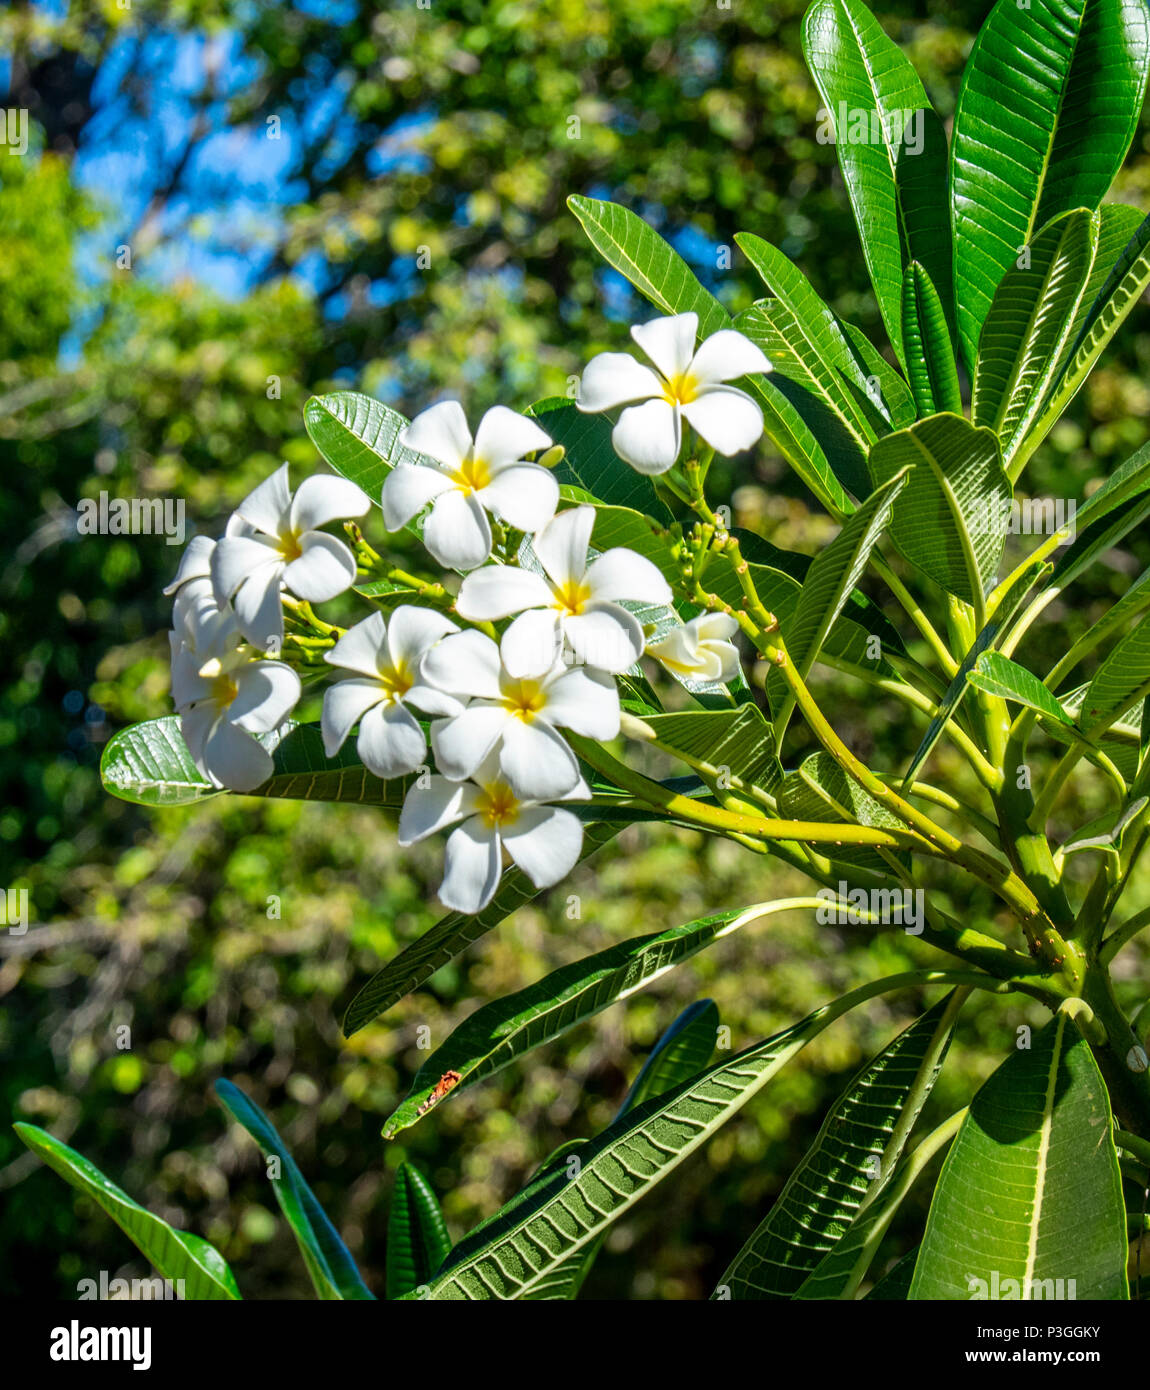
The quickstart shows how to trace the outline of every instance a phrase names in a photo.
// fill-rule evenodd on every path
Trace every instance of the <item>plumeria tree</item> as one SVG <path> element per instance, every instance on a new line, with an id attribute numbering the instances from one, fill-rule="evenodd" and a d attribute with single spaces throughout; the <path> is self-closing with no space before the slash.
<path id="1" fill-rule="evenodd" d="M 1072 645 L 1049 616 L 1079 576 L 1150 517 L 1150 448 L 1083 490 L 1040 534 L 1013 541 L 1026 466 L 1150 281 L 1150 218 L 1104 197 L 1129 148 L 1150 67 L 1150 14 L 1121 0 L 999 0 L 971 53 L 949 142 L 912 67 L 858 0 L 815 0 L 803 34 L 889 341 L 889 357 L 831 311 L 784 253 L 748 232 L 736 240 L 768 293 L 734 320 L 645 222 L 622 207 L 577 196 L 569 204 L 595 246 L 655 307 L 628 347 L 587 361 L 575 397 L 489 410 L 472 432 L 462 403 L 444 400 L 411 421 L 353 392 L 311 399 L 306 428 L 331 470 L 291 487 L 285 466 L 241 502 L 220 539 L 194 538 L 173 583 L 172 716 L 121 732 L 108 746 L 102 773 L 112 793 L 153 806 L 232 792 L 377 805 L 403 844 L 444 836 L 443 920 L 360 989 L 343 1022 L 348 1034 L 374 1024 L 393 1004 L 635 820 L 689 827 L 805 873 L 811 895 L 721 906 L 710 916 L 614 946 L 475 1011 L 428 1058 L 383 1131 L 390 1138 L 489 1075 L 754 921 L 795 910 L 910 935 L 923 968 L 873 980 L 776 1035 L 715 1059 L 718 1014 L 708 1001 L 690 1008 L 661 1041 L 610 1128 L 558 1152 L 499 1214 L 448 1249 L 431 1192 L 403 1187 L 403 1276 L 388 1292 L 436 1299 L 575 1297 L 610 1224 L 662 1181 L 837 1017 L 897 990 L 940 995 L 847 1085 L 800 1165 L 718 1282 L 716 1298 L 854 1298 L 880 1274 L 874 1259 L 905 1195 L 944 1151 L 922 1242 L 869 1289 L 877 1298 L 1128 1298 L 1128 1226 L 1140 1227 L 1150 1172 L 1150 1073 L 1128 989 L 1115 981 L 1114 960 L 1150 921 L 1139 864 L 1150 830 L 1150 590 L 1145 573 Z M 783 456 L 838 528 L 817 555 L 791 553 L 740 527 L 710 480 L 764 446 Z M 998 1009 L 1020 994 L 1051 1011 L 960 1110 L 923 1134 L 916 1129 L 961 1013 L 979 993 Z M 899 766 L 896 744 L 861 757 L 835 719 L 839 681 L 881 692 L 922 730 L 916 752 Z M 278 1193 L 324 1296 L 362 1296 L 362 1280 L 296 1176 Z M 412 573 L 389 558 L 387 535 L 404 530 L 421 540 L 430 561 Z M 226 1086 L 224 1103 L 271 1153 L 276 1133 Z M 27 1139 L 78 1183 L 84 1161 L 28 1129 Z M 1105 809 L 1060 838 L 1088 786 Z M 292 717 L 315 686 L 324 689 L 319 723 Z"/>

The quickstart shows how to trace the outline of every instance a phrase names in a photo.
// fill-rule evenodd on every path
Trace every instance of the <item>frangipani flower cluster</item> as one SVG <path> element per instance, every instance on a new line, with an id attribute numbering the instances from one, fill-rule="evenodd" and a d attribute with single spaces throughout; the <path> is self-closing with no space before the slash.
<path id="1" fill-rule="evenodd" d="M 441 902 L 472 914 L 492 900 L 506 857 L 542 889 L 569 874 L 582 850 L 582 821 L 567 805 L 590 799 L 590 789 L 566 733 L 605 743 L 620 735 L 621 709 L 617 677 L 635 668 L 645 650 L 644 628 L 634 609 L 662 605 L 674 617 L 669 581 L 652 561 L 626 546 L 594 551 L 595 506 L 563 505 L 551 464 L 563 455 L 538 423 L 499 405 L 485 413 L 473 435 L 460 404 L 448 400 L 421 413 L 398 436 L 404 455 L 388 473 L 379 500 L 388 531 L 414 527 L 434 560 L 457 576 L 458 591 L 409 581 L 410 602 L 391 599 L 345 629 L 320 620 L 310 608 L 352 589 L 364 557 L 323 527 L 365 516 L 373 500 L 353 482 L 326 474 L 306 478 L 292 494 L 286 463 L 241 501 L 219 540 L 192 538 L 173 583 L 172 695 L 195 767 L 214 785 L 242 792 L 258 789 L 274 772 L 273 748 L 301 698 L 304 682 L 328 673 L 320 723 L 324 753 L 334 759 L 351 737 L 362 766 L 382 780 L 410 778 L 400 816 L 399 843 L 406 846 L 448 829 Z M 585 412 L 644 399 L 623 412 L 612 433 L 618 455 L 645 473 L 664 471 L 678 460 L 685 422 L 713 449 L 730 453 L 750 446 L 763 430 L 757 405 L 727 381 L 770 366 L 758 349 L 733 330 L 715 334 L 694 351 L 697 318 L 688 313 L 631 330 L 658 373 L 621 354 L 603 354 L 588 365 L 578 403 Z M 729 682 L 739 670 L 732 618 L 703 613 L 674 627 L 645 649 L 677 677 Z M 294 619 L 285 636 L 285 603 Z"/>

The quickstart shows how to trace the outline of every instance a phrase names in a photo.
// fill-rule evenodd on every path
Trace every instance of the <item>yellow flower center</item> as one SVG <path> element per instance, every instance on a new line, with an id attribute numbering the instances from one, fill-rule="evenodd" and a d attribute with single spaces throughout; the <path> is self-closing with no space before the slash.
<path id="1" fill-rule="evenodd" d="M 398 701 L 409 692 L 415 682 L 404 664 L 400 664 L 386 668 L 380 673 L 379 683 L 391 701 Z"/>
<path id="2" fill-rule="evenodd" d="M 296 532 L 289 531 L 280 536 L 278 549 L 283 559 L 289 563 L 299 558 L 303 554 Z"/>
<path id="3" fill-rule="evenodd" d="M 503 701 L 515 716 L 525 722 L 530 722 L 546 705 L 545 691 L 538 681 L 522 680 L 508 683 L 503 690 Z"/>
<path id="4" fill-rule="evenodd" d="M 492 474 L 489 465 L 485 460 L 469 454 L 453 475 L 455 481 L 465 494 L 481 490 L 490 484 Z"/>
<path id="5" fill-rule="evenodd" d="M 591 597 L 589 584 L 582 580 L 572 580 L 560 585 L 552 584 L 557 607 L 570 616 L 578 616 Z"/>
<path id="6" fill-rule="evenodd" d="M 229 706 L 234 700 L 238 694 L 238 685 L 231 675 L 226 671 L 220 671 L 214 678 L 212 682 L 212 701 L 222 708 Z"/>
<path id="7" fill-rule="evenodd" d="M 664 387 L 664 398 L 672 405 L 684 405 L 696 400 L 699 384 L 696 378 L 688 372 L 667 381 Z"/>
<path id="8" fill-rule="evenodd" d="M 495 781 L 483 787 L 479 794 L 476 805 L 477 812 L 489 828 L 496 828 L 502 825 L 513 824 L 518 817 L 519 811 L 519 803 L 509 785 L 502 781 Z"/>

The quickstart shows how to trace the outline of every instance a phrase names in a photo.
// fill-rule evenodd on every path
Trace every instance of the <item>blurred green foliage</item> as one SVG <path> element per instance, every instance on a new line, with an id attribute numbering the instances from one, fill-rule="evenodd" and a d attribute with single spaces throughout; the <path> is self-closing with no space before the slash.
<path id="1" fill-rule="evenodd" d="M 616 940 L 801 887 L 797 874 L 681 832 L 627 831 L 549 899 L 520 913 L 378 1024 L 346 1042 L 337 1021 L 353 987 L 434 921 L 435 846 L 402 853 L 368 810 L 223 799 L 193 812 L 148 813 L 104 797 L 96 774 L 101 744 L 122 724 L 167 712 L 165 584 L 179 555 L 160 538 L 78 537 L 74 505 L 96 494 L 183 497 L 190 523 L 209 532 L 281 458 L 300 476 L 317 464 L 300 415 L 308 393 L 351 383 L 411 413 L 442 393 L 460 395 L 470 412 L 559 393 L 593 350 L 623 345 L 626 323 L 647 313 L 585 244 L 563 201 L 570 191 L 612 196 L 645 214 L 733 307 L 757 294 L 746 265 L 719 270 L 736 229 L 754 230 L 791 254 L 837 311 L 882 339 L 832 149 L 815 141 L 817 97 L 800 61 L 800 0 L 722 8 L 677 0 L 435 0 L 434 10 L 341 3 L 339 22 L 290 4 L 105 0 L 56 15 L 26 2 L 0 13 L 0 49 L 11 56 L 10 104 L 31 109 L 38 144 L 24 159 L 0 158 L 0 884 L 31 892 L 30 930 L 0 937 L 0 1080 L 6 1113 L 51 1127 L 157 1213 L 220 1244 L 249 1296 L 306 1296 L 305 1279 L 251 1143 L 228 1131 L 209 1086 L 221 1074 L 245 1088 L 272 1116 L 378 1291 L 391 1175 L 407 1159 L 429 1174 L 456 1238 L 514 1193 L 555 1145 L 606 1124 L 659 1032 L 691 998 L 714 997 L 735 1048 L 797 1018 L 833 993 L 932 956 L 903 935 L 821 927 L 798 915 L 744 930 L 625 1004 L 453 1101 L 385 1149 L 378 1130 L 420 1062 L 416 1028 L 427 1025 L 433 1047 L 471 1007 Z M 214 109 L 258 162 L 272 115 L 300 130 L 318 88 L 344 91 L 348 117 L 299 141 L 287 215 L 236 221 L 233 239 L 257 270 L 244 295 L 225 299 L 200 280 L 149 275 L 165 246 L 200 235 L 204 218 L 173 219 L 189 160 L 164 171 L 131 243 L 134 269 L 116 268 L 117 210 L 76 185 L 75 154 L 94 133 L 93 81 L 126 38 L 155 31 L 232 37 L 254 76 Z M 871 1004 L 824 1035 L 703 1152 L 614 1230 L 585 1297 L 703 1298 L 812 1138 L 828 1100 L 922 1001 Z M 131 1249 L 107 1220 L 38 1167 L 5 1127 L 0 1134 L 0 1293 L 74 1297 L 77 1279 L 125 1267 Z M 1140 310 L 1033 464 L 1035 491 L 1074 498 L 1148 437 L 1148 321 Z M 914 4 L 878 11 L 917 64 L 944 119 L 952 113 L 962 61 L 989 4 Z M 768 446 L 721 478 L 739 518 L 780 544 L 814 552 L 829 532 Z M 971 1010 L 932 1106 L 940 1116 L 962 1102 L 1038 1010 L 1014 999 Z M 1146 537 L 1050 614 L 1021 656 L 1041 661 L 1126 587 Z M 919 737 L 899 711 L 846 683 L 835 698 L 836 723 L 864 756 L 880 740 L 905 757 Z M 1150 203 L 1146 124 L 1113 196 Z M 126 89 L 146 119 L 165 73 L 140 67 Z M 317 292 L 297 272 L 319 254 L 325 269 Z M 1070 825 L 1094 814 L 1086 795 L 1065 806 Z M 922 1215 L 907 1204 L 890 1251 Z M 1122 957 L 1131 990 L 1144 957 Z M 567 919 L 567 893 L 580 894 L 581 919 Z"/>

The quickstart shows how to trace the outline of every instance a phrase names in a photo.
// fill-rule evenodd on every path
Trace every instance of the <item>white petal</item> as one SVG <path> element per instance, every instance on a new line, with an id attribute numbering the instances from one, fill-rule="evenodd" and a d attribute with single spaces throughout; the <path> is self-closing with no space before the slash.
<path id="1" fill-rule="evenodd" d="M 208 699 L 212 691 L 212 683 L 198 674 L 203 661 L 178 640 L 175 633 L 169 633 L 171 656 L 170 688 L 172 701 L 182 715 L 194 702 Z"/>
<path id="2" fill-rule="evenodd" d="M 548 469 L 532 464 L 521 464 L 507 467 L 477 494 L 482 505 L 520 530 L 529 533 L 541 530 L 553 517 L 559 498 L 559 485 Z"/>
<path id="3" fill-rule="evenodd" d="M 274 543 L 251 537 L 226 537 L 216 544 L 211 556 L 211 574 L 217 599 L 221 606 L 227 602 L 246 579 L 266 569 L 282 570 L 283 560 Z"/>
<path id="4" fill-rule="evenodd" d="M 692 628 L 698 633 L 700 640 L 713 641 L 727 641 L 739 631 L 739 624 L 733 617 L 725 613 L 707 613 L 692 619 L 687 626 Z"/>
<path id="5" fill-rule="evenodd" d="M 474 569 L 487 559 L 491 550 L 491 531 L 486 515 L 473 494 L 465 495 L 457 489 L 443 493 L 436 501 L 424 526 L 423 539 L 425 546 L 436 560 L 445 567 L 462 571 Z"/>
<path id="6" fill-rule="evenodd" d="M 213 701 L 205 701 L 181 714 L 181 735 L 199 771 L 206 777 L 210 777 L 203 763 L 203 750 L 208 736 L 219 717 L 219 711 Z"/>
<path id="7" fill-rule="evenodd" d="M 421 662 L 421 674 L 426 681 L 449 694 L 469 698 L 498 698 L 500 694 L 500 654 L 497 644 L 485 634 L 471 630 L 448 636 L 429 651 Z"/>
<path id="8" fill-rule="evenodd" d="M 602 353 L 592 358 L 582 373 L 576 403 L 580 410 L 589 413 L 606 411 L 621 405 L 662 395 L 663 384 L 652 370 L 625 353 Z"/>
<path id="9" fill-rule="evenodd" d="M 678 408 L 659 398 L 624 410 L 612 433 L 612 444 L 620 458 L 645 474 L 658 474 L 669 470 L 678 458 L 681 441 L 681 426 Z"/>
<path id="10" fill-rule="evenodd" d="M 354 583 L 356 576 L 356 561 L 349 547 L 337 538 L 325 532 L 307 531 L 298 538 L 302 554 L 287 565 L 284 571 L 284 581 L 287 588 L 299 597 L 310 602 L 325 602 L 344 592 Z"/>
<path id="11" fill-rule="evenodd" d="M 234 675 L 238 693 L 227 710 L 226 716 L 230 722 L 251 733 L 265 733 L 277 728 L 290 713 L 301 697 L 301 683 L 295 671 L 282 662 L 255 662 L 239 668 Z"/>
<path id="12" fill-rule="evenodd" d="M 257 528 L 247 521 L 237 512 L 233 512 L 229 517 L 225 527 L 225 537 L 252 537 L 260 534 Z"/>
<path id="13" fill-rule="evenodd" d="M 387 654 L 387 633 L 384 615 L 377 611 L 350 628 L 325 655 L 325 660 L 334 666 L 353 671 L 367 677 L 379 676 L 381 658 Z"/>
<path id="14" fill-rule="evenodd" d="M 271 755 L 249 735 L 226 719 L 220 719 L 212 727 L 205 742 L 203 756 L 205 773 L 223 786 L 238 792 L 253 791 L 272 775 L 274 764 Z"/>
<path id="15" fill-rule="evenodd" d="M 614 680 L 603 672 L 573 668 L 548 687 L 545 714 L 548 721 L 584 736 L 598 740 L 609 740 L 618 736 L 620 725 L 620 706 L 618 693 Z"/>
<path id="16" fill-rule="evenodd" d="M 183 641 L 195 651 L 214 649 L 221 652 L 238 641 L 235 616 L 229 606 L 221 608 L 217 600 L 213 584 L 209 578 L 196 578 L 183 585 L 176 595 L 173 606 L 173 625 Z"/>
<path id="17" fill-rule="evenodd" d="M 377 680 L 365 677 L 335 683 L 325 691 L 322 711 L 321 724 L 325 752 L 328 758 L 333 757 L 345 741 L 351 730 L 369 709 L 384 700 L 385 692 Z"/>
<path id="18" fill-rule="evenodd" d="M 381 497 L 384 520 L 387 530 L 396 531 L 412 520 L 428 503 L 455 486 L 447 474 L 431 466 L 401 464 L 392 469 L 385 479 Z"/>
<path id="19" fill-rule="evenodd" d="M 255 488 L 236 508 L 236 515 L 270 536 L 278 535 L 286 528 L 291 502 L 288 466 L 285 462 L 279 469 Z"/>
<path id="20" fill-rule="evenodd" d="M 516 566 L 494 564 L 473 571 L 463 579 L 455 606 L 458 613 L 468 621 L 489 621 L 503 618 L 526 609 L 551 605 L 554 595 L 542 576 Z"/>
<path id="21" fill-rule="evenodd" d="M 494 829 L 490 828 L 478 817 L 473 817 L 452 833 L 448 840 L 445 853 L 445 876 L 438 893 L 439 901 L 452 911 L 474 914 L 487 905 L 493 896 L 501 875 L 501 858 L 499 837 Z"/>
<path id="22" fill-rule="evenodd" d="M 563 652 L 563 636 L 560 615 L 555 609 L 533 609 L 518 616 L 504 634 L 500 644 L 500 654 L 505 670 L 515 680 L 542 677 L 554 667 Z"/>
<path id="23" fill-rule="evenodd" d="M 403 698 L 405 704 L 413 706 L 424 714 L 431 716 L 453 717 L 462 712 L 465 707 L 464 702 L 422 681 L 418 681 L 407 692 Z"/>
<path id="24" fill-rule="evenodd" d="M 486 412 L 477 428 L 474 445 L 474 457 L 487 463 L 493 471 L 500 471 L 531 452 L 545 450 L 551 446 L 551 438 L 533 421 L 504 406 L 497 405 Z"/>
<path id="25" fill-rule="evenodd" d="M 514 823 L 502 827 L 502 839 L 512 859 L 528 876 L 537 888 L 550 887 L 566 876 L 578 862 L 583 842 L 583 826 L 572 812 L 550 807 L 531 807 L 522 810 Z"/>
<path id="26" fill-rule="evenodd" d="M 692 401 L 682 407 L 682 413 L 689 423 L 706 442 L 722 455 L 730 456 L 750 448 L 763 434 L 763 417 L 757 404 L 743 392 L 731 387 L 718 386 L 709 388 Z"/>
<path id="27" fill-rule="evenodd" d="M 431 734 L 436 766 L 439 772 L 452 781 L 458 781 L 471 776 L 514 719 L 503 707 L 484 705 L 472 705 L 455 717 L 432 724 Z"/>
<path id="28" fill-rule="evenodd" d="M 631 328 L 631 335 L 666 379 L 672 380 L 685 373 L 692 361 L 698 329 L 698 317 L 694 312 L 655 318 L 644 325 L 636 325 Z"/>
<path id="29" fill-rule="evenodd" d="M 646 653 L 685 670 L 694 668 L 698 658 L 699 644 L 698 629 L 689 624 L 674 628 L 657 641 L 647 643 Z"/>
<path id="30" fill-rule="evenodd" d="M 690 374 L 701 384 L 715 384 L 736 379 L 745 374 L 770 372 L 771 364 L 761 349 L 736 330 L 722 330 L 713 334 L 702 343 L 690 366 Z"/>
<path id="31" fill-rule="evenodd" d="M 588 548 L 595 521 L 595 509 L 589 506 L 579 506 L 560 513 L 532 540 L 533 547 L 540 562 L 553 581 L 561 587 L 581 580 L 586 570 Z"/>
<path id="32" fill-rule="evenodd" d="M 415 717 L 399 703 L 376 705 L 363 716 L 356 746 L 360 759 L 369 770 L 384 780 L 403 776 L 415 771 L 425 763 L 427 751 L 426 737 Z"/>
<path id="33" fill-rule="evenodd" d="M 451 781 L 432 774 L 426 787 L 421 787 L 418 781 L 409 788 L 401 811 L 397 839 L 400 846 L 408 846 L 472 813 L 478 796 L 478 789 L 470 784 Z"/>
<path id="34" fill-rule="evenodd" d="M 239 628 L 245 639 L 260 650 L 278 653 L 283 647 L 283 619 L 280 576 L 283 568 L 279 564 L 259 570 L 245 581 L 233 598 L 233 606 Z"/>
<path id="35" fill-rule="evenodd" d="M 423 657 L 432 646 L 448 634 L 458 632 L 458 626 L 444 615 L 433 610 L 409 605 L 401 605 L 393 611 L 387 626 L 387 649 L 392 664 L 415 670 Z"/>
<path id="36" fill-rule="evenodd" d="M 190 580 L 211 575 L 211 556 L 217 542 L 206 536 L 198 535 L 191 538 L 184 550 L 175 577 L 163 591 L 164 595 L 171 595 L 182 585 Z"/>
<path id="37" fill-rule="evenodd" d="M 607 551 L 594 559 L 587 569 L 586 581 L 594 600 L 624 600 L 655 604 L 669 604 L 672 597 L 670 586 L 658 567 L 648 559 L 628 549 L 619 547 Z"/>
<path id="38" fill-rule="evenodd" d="M 437 460 L 451 469 L 457 469 L 468 455 L 472 445 L 472 438 L 462 406 L 456 401 L 446 401 L 432 406 L 418 415 L 399 434 L 398 441 L 400 445 Z"/>
<path id="39" fill-rule="evenodd" d="M 349 479 L 323 474 L 306 477 L 297 490 L 290 509 L 290 524 L 293 531 L 298 532 L 316 529 L 330 522 L 363 516 L 369 511 L 372 502 L 366 493 Z"/>
<path id="40" fill-rule="evenodd" d="M 530 723 L 511 716 L 507 721 L 500 749 L 500 767 L 517 797 L 526 800 L 540 801 L 563 795 L 573 787 L 579 778 L 578 764 L 572 751 L 556 730 L 539 717 Z"/>
<path id="41" fill-rule="evenodd" d="M 642 627 L 635 616 L 617 605 L 609 603 L 597 603 L 586 607 L 582 614 L 565 620 L 565 633 L 573 651 L 581 663 L 605 672 L 619 674 L 634 665 L 642 653 L 644 642 Z"/>
<path id="42" fill-rule="evenodd" d="M 738 649 L 732 643 L 724 641 L 713 641 L 705 644 L 700 650 L 712 653 L 718 661 L 719 669 L 713 679 L 726 683 L 734 679 L 740 669 L 740 661 Z"/>

